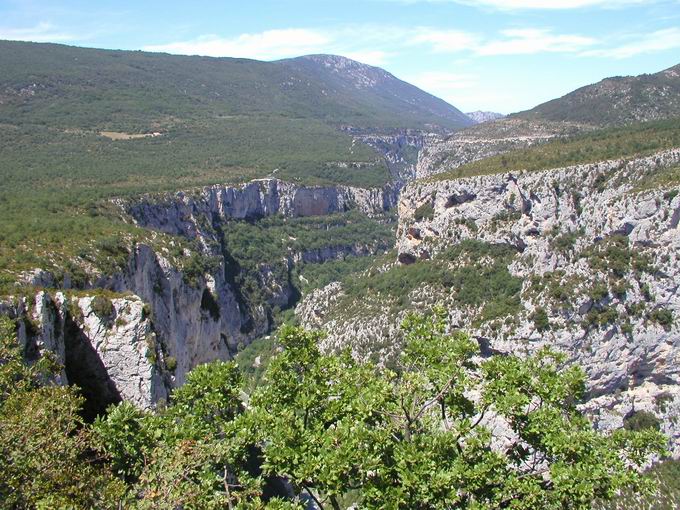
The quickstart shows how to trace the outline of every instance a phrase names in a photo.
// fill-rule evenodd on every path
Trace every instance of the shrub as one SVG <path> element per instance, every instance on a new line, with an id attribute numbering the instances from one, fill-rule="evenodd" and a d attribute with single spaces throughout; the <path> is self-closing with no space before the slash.
<path id="1" fill-rule="evenodd" d="M 168 371 L 173 372 L 176 370 L 177 366 L 177 360 L 176 358 L 172 356 L 168 356 L 165 360 L 166 367 Z"/>
<path id="2" fill-rule="evenodd" d="M 113 303 L 108 297 L 100 295 L 96 295 L 93 299 L 91 303 L 91 308 L 94 313 L 104 322 L 110 322 L 113 317 L 115 310 Z"/>
<path id="3" fill-rule="evenodd" d="M 672 325 L 674 321 L 672 312 L 668 309 L 664 308 L 658 308 L 651 311 L 648 316 L 649 320 L 664 327 L 665 329 L 669 329 Z"/>
<path id="4" fill-rule="evenodd" d="M 537 307 L 535 311 L 531 314 L 531 320 L 533 321 L 536 328 L 539 332 L 542 332 L 550 329 L 550 324 L 548 315 L 546 311 L 543 307 Z"/>
<path id="5" fill-rule="evenodd" d="M 433 220 L 435 212 L 434 208 L 431 202 L 426 202 L 417 208 L 414 213 L 414 217 L 416 221 L 420 221 L 424 219 Z"/>
<path id="6" fill-rule="evenodd" d="M 624 427 L 626 430 L 639 431 L 647 429 L 660 430 L 661 422 L 654 414 L 648 411 L 636 411 L 624 418 Z"/>

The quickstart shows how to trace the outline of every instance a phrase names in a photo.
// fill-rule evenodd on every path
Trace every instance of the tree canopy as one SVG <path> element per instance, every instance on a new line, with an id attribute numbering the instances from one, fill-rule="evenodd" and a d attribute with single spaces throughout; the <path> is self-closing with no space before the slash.
<path id="1" fill-rule="evenodd" d="M 317 507 L 339 509 L 354 504 L 359 508 L 420 509 L 590 509 L 595 500 L 609 500 L 621 490 L 641 492 L 652 488 L 640 471 L 651 457 L 664 454 L 665 438 L 654 428 L 599 433 L 577 407 L 585 388 L 585 374 L 559 354 L 546 348 L 529 357 L 506 356 L 480 357 L 477 344 L 462 332 L 447 332 L 443 310 L 430 315 L 411 315 L 404 321 L 405 348 L 398 362 L 390 369 L 354 359 L 349 352 L 325 355 L 317 347 L 321 333 L 285 326 L 278 337 L 283 349 L 271 362 L 261 383 L 249 397 L 241 392 L 242 379 L 235 363 L 217 362 L 197 367 L 167 405 L 145 412 L 124 401 L 91 424 L 83 423 L 76 411 L 81 402 L 75 390 L 47 384 L 28 384 L 35 368 L 24 365 L 8 326 L 4 327 L 0 369 L 0 435 L 0 494 L 3 508 L 87 507 L 180 508 L 304 508 L 304 501 L 314 500 Z"/>

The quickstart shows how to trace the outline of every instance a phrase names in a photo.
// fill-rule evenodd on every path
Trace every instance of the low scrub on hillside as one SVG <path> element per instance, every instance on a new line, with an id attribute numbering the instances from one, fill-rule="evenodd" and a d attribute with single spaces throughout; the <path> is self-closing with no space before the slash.
<path id="1" fill-rule="evenodd" d="M 456 305 L 479 310 L 476 321 L 488 321 L 515 313 L 520 307 L 521 279 L 512 276 L 507 268 L 516 252 L 512 247 L 500 244 L 496 245 L 469 240 L 452 247 L 437 255 L 432 260 L 423 260 L 407 265 L 394 265 L 386 270 L 378 270 L 380 262 L 376 264 L 377 268 L 371 269 L 354 277 L 347 278 L 343 287 L 343 301 L 333 308 L 338 314 L 350 316 L 366 306 L 372 299 L 387 299 L 393 313 L 410 308 L 412 293 L 423 288 L 437 289 L 437 295 L 450 297 Z"/>
<path id="2" fill-rule="evenodd" d="M 288 218 L 275 216 L 255 221 L 232 221 L 223 226 L 223 247 L 227 263 L 227 277 L 233 282 L 244 305 L 252 307 L 265 306 L 280 285 L 291 286 L 291 305 L 299 296 L 299 290 L 308 291 L 332 280 L 335 275 L 339 277 L 358 271 L 368 264 L 354 254 L 369 255 L 390 249 L 394 243 L 394 217 L 390 213 L 372 219 L 357 210 L 321 217 Z"/>

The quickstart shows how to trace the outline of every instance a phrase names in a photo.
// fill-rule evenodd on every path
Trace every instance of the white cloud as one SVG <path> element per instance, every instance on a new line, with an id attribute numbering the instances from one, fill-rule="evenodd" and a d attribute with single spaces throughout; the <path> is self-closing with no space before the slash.
<path id="1" fill-rule="evenodd" d="M 505 38 L 486 42 L 475 49 L 476 53 L 482 56 L 532 54 L 548 52 L 569 53 L 580 51 L 596 43 L 595 39 L 579 35 L 567 34 L 554 34 L 550 31 L 545 29 L 511 29 L 500 32 Z"/>
<path id="2" fill-rule="evenodd" d="M 41 42 L 59 42 L 72 41 L 76 39 L 73 35 L 59 31 L 51 24 L 42 22 L 32 27 L 24 28 L 4 28 L 0 27 L 0 39 L 7 40 Z"/>
<path id="3" fill-rule="evenodd" d="M 454 105 L 461 105 L 460 100 L 462 96 L 467 97 L 474 94 L 479 85 L 477 76 L 469 74 L 461 74 L 449 72 L 430 71 L 404 77 L 406 81 Z"/>
<path id="4" fill-rule="evenodd" d="M 441 97 L 450 96 L 452 92 L 473 87 L 478 83 L 477 77 L 470 74 L 461 74 L 449 72 L 431 71 L 433 72 L 425 72 L 406 77 L 407 81 L 429 92 Z"/>
<path id="5" fill-rule="evenodd" d="M 224 56 L 270 60 L 301 55 L 305 54 L 322 52 L 324 48 L 329 46 L 332 41 L 331 37 L 319 30 L 291 28 L 291 29 L 270 30 L 251 34 L 247 33 L 231 38 L 222 38 L 213 35 L 203 36 L 192 40 L 161 45 L 152 45 L 143 47 L 148 51 L 157 51 L 180 54 L 211 56 L 219 57 Z"/>
<path id="6" fill-rule="evenodd" d="M 404 77 L 407 81 L 465 111 L 488 110 L 504 113 L 509 113 L 521 109 L 523 96 L 505 88 L 499 89 L 495 83 L 484 82 L 475 74 L 447 72 L 425 72 Z"/>
<path id="7" fill-rule="evenodd" d="M 524 29 L 511 29 L 500 31 L 501 38 L 484 38 L 480 35 L 461 31 L 444 31 L 420 27 L 409 40 L 410 45 L 428 45 L 431 51 L 438 53 L 456 53 L 467 51 L 480 56 L 533 54 L 546 52 L 573 53 L 580 52 L 595 44 L 596 39 L 575 34 L 556 34 L 547 29 L 528 28 Z"/>
<path id="8" fill-rule="evenodd" d="M 680 48 L 680 28 L 674 27 L 660 30 L 644 35 L 634 37 L 633 40 L 617 47 L 586 51 L 581 54 L 583 56 L 602 57 L 620 59 L 632 57 L 637 55 Z"/>
<path id="9" fill-rule="evenodd" d="M 424 28 L 419 28 L 416 32 L 410 39 L 409 43 L 414 45 L 421 44 L 429 45 L 433 51 L 440 53 L 449 53 L 458 52 L 472 48 L 479 44 L 479 36 L 468 32 L 453 30 L 440 30 Z"/>

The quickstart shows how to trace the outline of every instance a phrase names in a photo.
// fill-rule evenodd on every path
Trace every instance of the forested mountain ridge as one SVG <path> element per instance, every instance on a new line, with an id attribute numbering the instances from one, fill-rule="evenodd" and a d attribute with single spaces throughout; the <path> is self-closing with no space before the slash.
<path id="1" fill-rule="evenodd" d="M 607 78 L 597 83 L 580 88 L 560 98 L 549 101 L 527 111 L 515 114 L 514 117 L 534 120 L 580 122 L 597 126 L 609 126 L 664 119 L 680 116 L 680 64 L 656 73 L 633 76 Z"/>
<path id="2" fill-rule="evenodd" d="M 343 57 L 321 55 L 271 62 L 244 59 L 183 56 L 144 52 L 101 50 L 58 45 L 0 41 L 0 65 L 3 71 L 0 81 L 0 120 L 12 124 L 40 124 L 68 128 L 145 132 L 168 127 L 180 121 L 210 121 L 216 118 L 271 116 L 318 119 L 333 125 L 348 125 L 366 128 L 454 129 L 469 125 L 470 121 L 459 110 L 382 70 Z M 355 81 L 359 71 L 362 81 Z"/>

